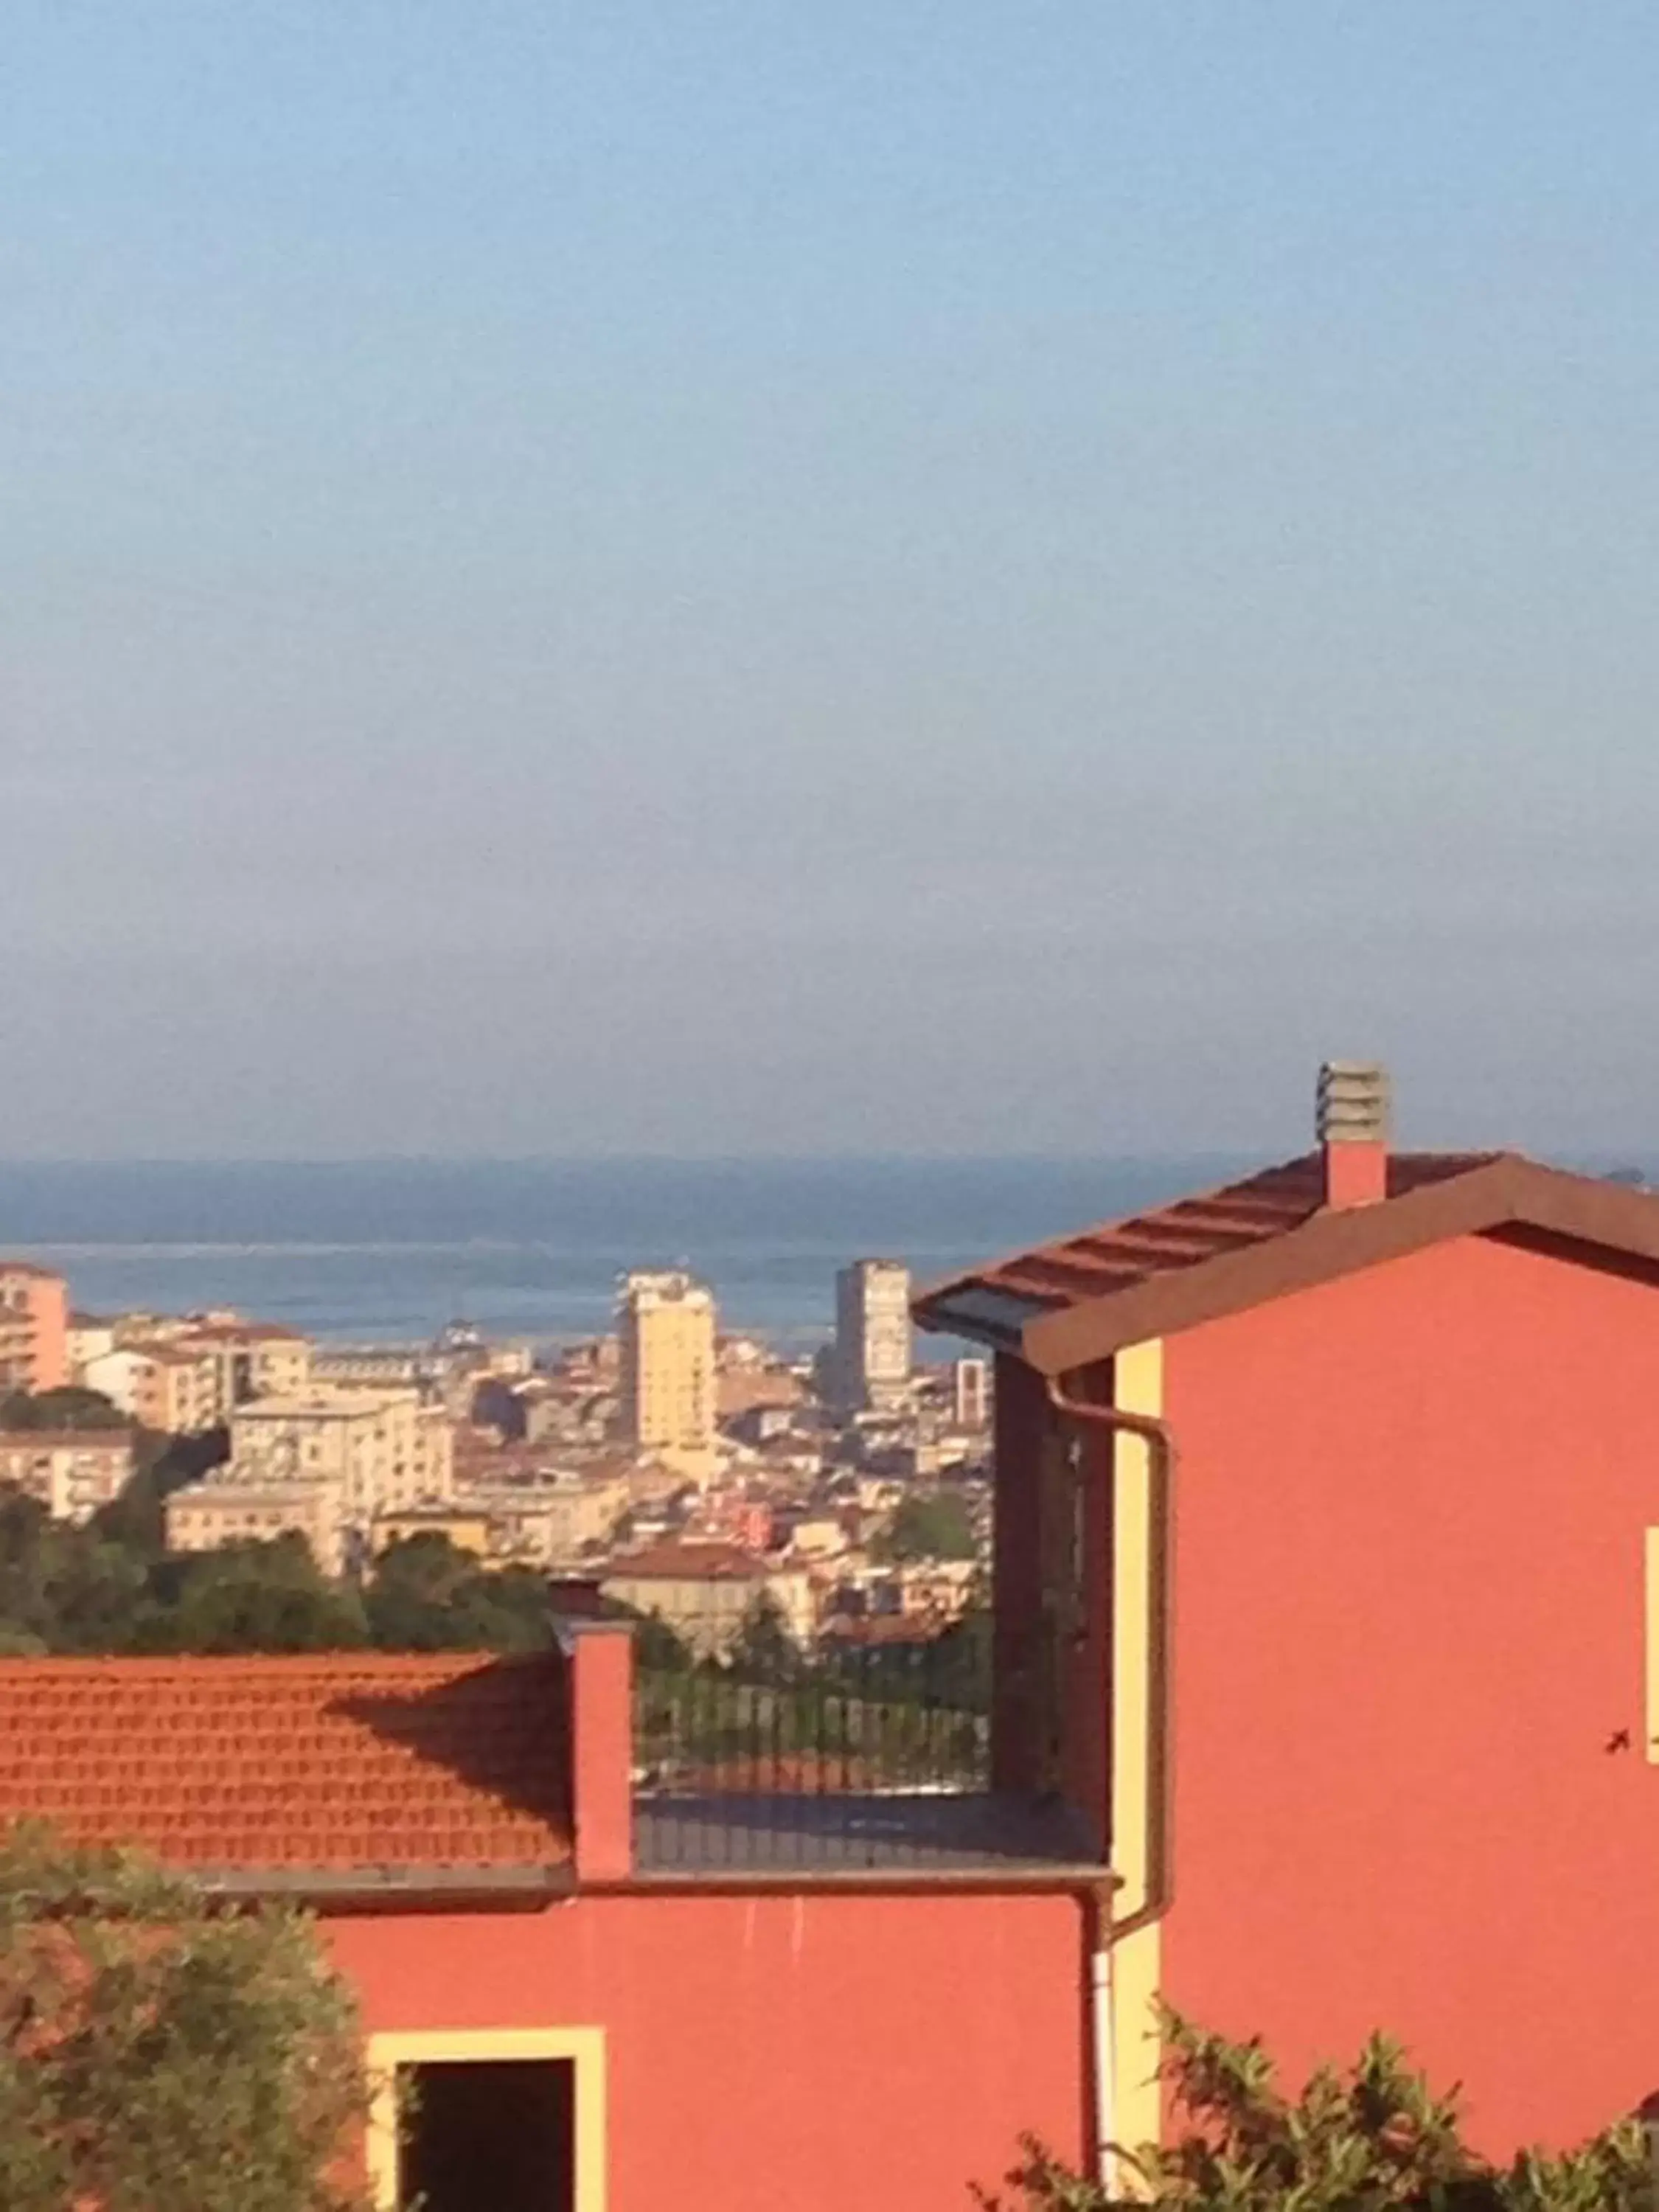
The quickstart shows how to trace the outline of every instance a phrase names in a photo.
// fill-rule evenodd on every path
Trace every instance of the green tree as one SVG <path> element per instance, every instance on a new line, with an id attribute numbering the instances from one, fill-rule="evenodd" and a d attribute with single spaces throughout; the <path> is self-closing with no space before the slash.
<path id="1" fill-rule="evenodd" d="M 800 1671 L 802 1656 L 797 1642 L 790 1633 L 782 1610 L 769 1591 L 763 1589 L 750 1604 L 727 1657 L 734 1672 L 760 1683 L 776 1684 L 788 1681 Z"/>
<path id="2" fill-rule="evenodd" d="M 929 1559 L 964 1560 L 974 1559 L 977 1549 L 968 1510 L 962 1498 L 948 1492 L 906 1498 L 895 1510 L 886 1528 L 869 1547 L 875 1557 L 901 1563 Z"/>
<path id="3" fill-rule="evenodd" d="M 145 1564 L 130 1551 L 89 1531 L 66 1529 L 53 1524 L 43 1547 L 43 1590 L 48 1632 L 54 1650 L 91 1654 L 129 1650 L 140 1623 L 152 1611 Z"/>
<path id="4" fill-rule="evenodd" d="M 52 1524 L 46 1507 L 10 1485 L 0 1488 L 0 1620 L 11 1632 L 50 1642 L 53 1624 L 46 1589 L 47 1572 L 46 1546 Z"/>
<path id="5" fill-rule="evenodd" d="M 360 1648 L 368 1638 L 362 1605 L 356 1592 L 322 1576 L 302 1537 L 292 1534 L 267 1540 L 237 1543 L 210 1553 L 163 1562 L 149 1574 L 153 1602 L 137 1626 L 133 1642 L 143 1650 L 224 1654 L 247 1652 L 290 1653 Z"/>
<path id="6" fill-rule="evenodd" d="M 37 1395 L 17 1391 L 0 1399 L 0 1431 L 16 1432 L 46 1430 L 89 1431 L 129 1428 L 131 1420 L 101 1394 L 76 1386 L 62 1386 Z"/>
<path id="7" fill-rule="evenodd" d="M 198 1435 L 172 1437 L 142 1428 L 135 1431 L 136 1469 L 118 1497 L 94 1516 L 94 1526 L 102 1534 L 148 1559 L 159 1559 L 165 1553 L 165 1499 L 227 1460 L 229 1449 L 228 1433 L 223 1427 Z"/>
<path id="8" fill-rule="evenodd" d="M 1641 2129 L 1629 2122 L 1559 2157 L 1522 2150 L 1506 2170 L 1496 2168 L 1464 2146 L 1455 2098 L 1437 2096 L 1407 2064 L 1399 2045 L 1375 2035 L 1346 2073 L 1322 2067 L 1294 2098 L 1284 2094 L 1260 2039 L 1235 2044 L 1166 2013 L 1164 2078 L 1170 2083 L 1176 2124 L 1169 2146 L 1146 2148 L 1122 2160 L 1139 2185 L 1127 2197 L 1115 2198 L 1028 2139 L 1022 2164 L 1008 2177 L 1009 2197 L 975 2192 L 988 2212 L 1112 2212 L 1132 2203 L 1156 2212 L 1659 2212 L 1659 2203 Z"/>
<path id="9" fill-rule="evenodd" d="M 633 1643 L 635 1666 L 642 1671 L 682 1674 L 690 1672 L 696 1662 L 689 1645 L 659 1613 L 641 1613 L 631 1608 L 617 1607 L 613 1617 L 626 1618 L 635 1622 Z"/>
<path id="10" fill-rule="evenodd" d="M 546 1583 L 540 1572 L 525 1566 L 489 1569 L 439 1531 L 424 1531 L 392 1544 L 377 1559 L 364 1599 L 368 1632 L 374 1644 L 383 1649 L 422 1650 L 483 1649 L 524 1652 L 546 1647 L 552 1633 Z"/>
<path id="11" fill-rule="evenodd" d="M 0 2205 L 21 2212 L 368 2212 L 355 2142 L 368 2111 L 359 2033 L 348 1990 L 325 1966 L 309 1921 L 290 1909 L 235 1914 L 209 1910 L 199 1893 L 125 1855 L 66 1849 L 40 1828 L 22 1827 L 0 1840 Z"/>

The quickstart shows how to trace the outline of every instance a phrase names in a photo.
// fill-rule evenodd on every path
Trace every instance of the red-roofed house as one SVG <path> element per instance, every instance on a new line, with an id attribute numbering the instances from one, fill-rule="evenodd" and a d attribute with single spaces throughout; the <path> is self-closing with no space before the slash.
<path id="1" fill-rule="evenodd" d="M 875 1762 L 805 1753 L 702 1777 L 667 1850 L 631 1801 L 630 1636 L 614 1626 L 570 1626 L 559 1652 L 522 1661 L 451 1656 L 0 1661 L 0 1812 L 47 1819 L 79 1840 L 135 1842 L 227 1899 L 301 1898 L 319 1911 L 330 1948 L 360 1993 L 371 2068 L 384 2088 L 414 2071 L 421 2093 L 412 2130 L 399 2142 L 392 2096 L 381 2094 L 368 2151 L 380 2203 L 449 2212 L 652 2212 L 668 2203 L 736 2212 L 838 2212 L 850 2203 L 912 2212 L 960 2206 L 969 2179 L 1000 2172 L 1018 2129 L 1031 2124 L 1079 2155 L 1088 2105 L 1078 2017 L 1101 1869 L 1032 1850 L 1018 1832 L 951 1822 L 930 1796 L 919 1826 L 896 1797 L 868 1795 Z"/>
<path id="2" fill-rule="evenodd" d="M 917 1318 L 996 1352 L 995 1777 L 1006 1790 L 1061 1790 L 1119 1876 L 1111 1950 L 1115 2132 L 1129 2142 L 1153 2136 L 1160 2118 L 1148 2033 L 1153 1993 L 1222 2031 L 1263 2033 L 1292 2069 L 1352 2051 L 1374 2027 L 1396 2033 L 1440 2081 L 1462 2081 L 1475 2134 L 1493 2150 L 1587 2134 L 1659 2089 L 1659 1200 L 1638 1189 L 1547 1169 L 1514 1154 L 1389 1154 L 1382 1071 L 1344 1066 L 1322 1080 L 1320 1151 L 1220 1190 L 1016 1255 L 927 1293 Z"/>

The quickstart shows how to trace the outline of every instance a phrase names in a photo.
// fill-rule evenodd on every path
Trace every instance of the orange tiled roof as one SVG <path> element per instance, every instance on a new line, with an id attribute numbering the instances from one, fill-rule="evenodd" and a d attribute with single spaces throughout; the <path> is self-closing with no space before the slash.
<path id="1" fill-rule="evenodd" d="M 1198 1270 L 1274 1243 L 1316 1220 L 1324 1211 L 1324 1163 L 1316 1152 L 1232 1183 L 1121 1221 L 1105 1223 L 975 1270 L 966 1277 L 928 1288 L 915 1303 L 921 1325 L 999 1341 L 1016 1342 L 1028 1324 L 1042 1316 L 1142 1289 L 1157 1279 Z M 1503 1154 L 1395 1153 L 1388 1162 L 1388 1200 L 1395 1200 L 1494 1166 Z"/>
<path id="2" fill-rule="evenodd" d="M 1334 1207 L 1325 1205 L 1322 1156 L 1309 1155 L 1210 1193 L 1035 1249 L 923 1292 L 914 1309 L 922 1326 L 990 1342 L 1050 1377 L 1074 1371 L 1132 1343 L 1164 1335 L 1420 1250 L 1447 1237 L 1496 1233 L 1529 1237 L 1584 1264 L 1635 1263 L 1650 1279 L 1659 1279 L 1659 1198 L 1596 1178 L 1544 1166 L 1514 1152 L 1396 1154 L 1389 1160 L 1386 1196 L 1377 1203 Z"/>
<path id="3" fill-rule="evenodd" d="M 556 1654 L 508 1660 L 487 1656 L 329 1654 L 294 1657 L 20 1659 L 0 1661 L 0 1819 L 45 1818 L 77 1842 L 135 1844 L 179 1869 L 228 1875 L 459 1876 L 562 1867 L 570 1860 L 562 1665 Z"/>
<path id="4" fill-rule="evenodd" d="M 1066 1305 L 1130 1287 L 1155 1274 L 1188 1267 L 1273 1238 L 1304 1224 L 1323 1208 L 1322 1161 L 1314 1153 L 1262 1171 L 1247 1179 L 1122 1221 L 1102 1224 L 976 1270 L 966 1281 L 1000 1289 L 1048 1307 Z M 1489 1164 L 1492 1154 L 1397 1154 L 1389 1161 L 1389 1199 Z M 929 1304 L 944 1292 L 929 1291 Z"/>

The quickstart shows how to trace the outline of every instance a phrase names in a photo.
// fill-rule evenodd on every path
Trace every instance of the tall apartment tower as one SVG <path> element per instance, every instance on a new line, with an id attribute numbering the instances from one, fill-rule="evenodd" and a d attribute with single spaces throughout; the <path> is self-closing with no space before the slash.
<path id="1" fill-rule="evenodd" d="M 991 1408 L 991 1367 L 989 1360 L 975 1356 L 956 1359 L 951 1369 L 954 1425 L 959 1429 L 973 1432 L 981 1431 L 989 1425 Z"/>
<path id="2" fill-rule="evenodd" d="M 849 1411 L 890 1409 L 902 1401 L 908 1390 L 912 1365 L 909 1271 L 901 1261 L 865 1258 L 841 1269 L 836 1279 L 836 1368 L 840 1400 Z"/>
<path id="3" fill-rule="evenodd" d="M 0 1396 L 14 1389 L 39 1393 L 62 1388 L 70 1379 L 68 1356 L 68 1291 L 64 1279 L 26 1261 L 0 1259 Z"/>
<path id="4" fill-rule="evenodd" d="M 716 1365 L 714 1300 L 708 1287 L 681 1272 L 641 1272 L 625 1277 L 619 1303 L 622 1411 L 627 1435 L 635 1449 L 693 1479 L 705 1480 L 715 1468 Z"/>

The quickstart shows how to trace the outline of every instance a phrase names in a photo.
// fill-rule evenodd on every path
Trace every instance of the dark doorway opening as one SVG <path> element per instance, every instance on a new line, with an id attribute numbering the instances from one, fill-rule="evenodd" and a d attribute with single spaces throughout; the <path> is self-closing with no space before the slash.
<path id="1" fill-rule="evenodd" d="M 568 2060 L 426 2062 L 402 2069 L 412 2092 L 403 2122 L 398 2195 L 400 2207 L 420 2206 L 420 2212 L 574 2212 L 574 2063 Z"/>

